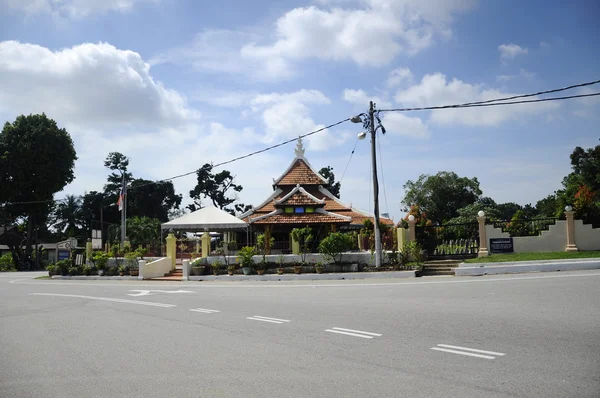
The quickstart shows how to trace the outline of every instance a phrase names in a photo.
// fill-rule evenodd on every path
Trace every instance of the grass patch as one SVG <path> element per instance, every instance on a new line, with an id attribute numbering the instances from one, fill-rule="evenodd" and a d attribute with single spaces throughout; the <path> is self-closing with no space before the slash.
<path id="1" fill-rule="evenodd" d="M 542 260 L 567 259 L 596 258 L 600 258 L 600 251 L 583 251 L 579 252 L 551 252 L 529 253 L 493 254 L 487 257 L 468 259 L 464 261 L 467 263 L 483 263 L 506 262 L 531 261 Z"/>
<path id="2" fill-rule="evenodd" d="M 35 278 L 36 279 L 53 279 L 49 276 L 48 275 L 44 276 L 40 276 Z"/>

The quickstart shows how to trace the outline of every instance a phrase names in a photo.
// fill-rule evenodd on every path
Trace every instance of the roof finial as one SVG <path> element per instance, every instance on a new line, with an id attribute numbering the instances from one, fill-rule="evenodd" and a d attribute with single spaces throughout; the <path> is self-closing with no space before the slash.
<path id="1" fill-rule="evenodd" d="M 296 158 L 300 159 L 304 159 L 304 153 L 305 151 L 303 146 L 301 137 L 299 137 L 297 143 L 295 151 Z"/>

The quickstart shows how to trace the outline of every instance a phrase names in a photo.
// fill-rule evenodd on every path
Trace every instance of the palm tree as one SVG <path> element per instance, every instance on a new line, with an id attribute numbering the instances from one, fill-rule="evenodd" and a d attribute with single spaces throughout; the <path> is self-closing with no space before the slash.
<path id="1" fill-rule="evenodd" d="M 69 237 L 74 237 L 80 232 L 83 224 L 82 215 L 82 199 L 74 195 L 67 195 L 64 201 L 58 204 L 54 212 L 54 227 L 61 233 Z"/>

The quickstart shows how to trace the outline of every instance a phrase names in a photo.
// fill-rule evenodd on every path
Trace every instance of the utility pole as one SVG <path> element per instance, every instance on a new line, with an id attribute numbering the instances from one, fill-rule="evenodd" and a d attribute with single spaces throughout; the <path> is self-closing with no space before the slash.
<path id="1" fill-rule="evenodd" d="M 122 189 L 121 193 L 122 197 L 122 201 L 121 206 L 122 206 L 121 215 L 121 247 L 124 248 L 126 237 L 126 206 L 127 202 L 126 197 L 125 174 L 126 173 L 122 173 Z"/>
<path id="2" fill-rule="evenodd" d="M 374 206 L 374 223 L 375 245 L 375 265 L 378 269 L 382 263 L 382 253 L 381 238 L 379 224 L 379 190 L 377 173 L 376 150 L 376 130 L 374 120 L 374 113 L 375 113 L 373 101 L 370 101 L 370 106 L 369 115 L 370 121 L 371 143 L 372 166 L 373 178 Z"/>

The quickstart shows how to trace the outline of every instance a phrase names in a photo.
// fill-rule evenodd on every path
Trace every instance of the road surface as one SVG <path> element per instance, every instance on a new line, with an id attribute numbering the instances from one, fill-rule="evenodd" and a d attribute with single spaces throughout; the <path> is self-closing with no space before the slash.
<path id="1" fill-rule="evenodd" d="M 481 397 L 600 397 L 600 271 L 474 277 L 434 277 L 405 280 L 294 282 L 138 282 L 33 280 L 35 274 L 13 273 L 0 275 L 0 396 L 5 397 Z"/>

